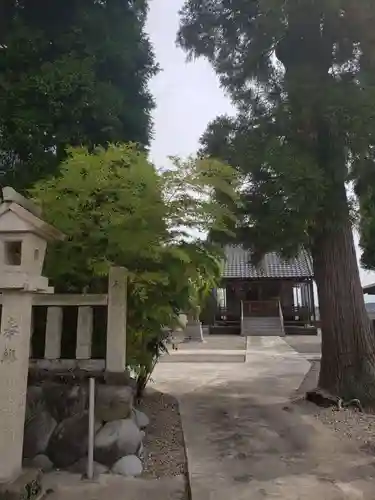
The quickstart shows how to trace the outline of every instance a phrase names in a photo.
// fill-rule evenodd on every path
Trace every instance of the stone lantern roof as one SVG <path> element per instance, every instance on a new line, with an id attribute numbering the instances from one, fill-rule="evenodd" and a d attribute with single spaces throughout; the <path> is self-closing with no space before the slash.
<path id="1" fill-rule="evenodd" d="M 3 201 L 0 207 L 0 217 L 5 215 L 7 212 L 11 212 L 19 218 L 16 223 L 13 217 L 9 222 L 9 227 L 7 229 L 5 220 L 2 229 L 0 230 L 5 231 L 9 229 L 9 232 L 15 233 L 20 232 L 31 232 L 48 241 L 53 240 L 62 240 L 66 237 L 63 233 L 41 219 L 42 212 L 38 206 L 18 193 L 12 187 L 6 187 L 2 189 Z"/>

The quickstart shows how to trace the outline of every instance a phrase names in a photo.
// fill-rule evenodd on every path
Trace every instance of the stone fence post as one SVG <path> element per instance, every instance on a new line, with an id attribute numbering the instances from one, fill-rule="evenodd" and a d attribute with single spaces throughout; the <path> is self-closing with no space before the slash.
<path id="1" fill-rule="evenodd" d="M 114 373 L 124 373 L 126 365 L 126 333 L 127 311 L 127 270 L 122 267 L 112 267 L 109 272 L 108 289 L 107 335 L 106 354 L 106 371 Z"/>

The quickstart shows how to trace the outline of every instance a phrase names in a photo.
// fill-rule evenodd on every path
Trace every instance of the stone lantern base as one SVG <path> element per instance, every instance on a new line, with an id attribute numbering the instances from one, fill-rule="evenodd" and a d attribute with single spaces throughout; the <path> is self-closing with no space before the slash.
<path id="1" fill-rule="evenodd" d="M 186 326 L 185 333 L 185 342 L 193 341 L 198 342 L 204 342 L 204 340 L 202 326 L 201 322 L 197 320 L 192 320 L 190 318 Z"/>

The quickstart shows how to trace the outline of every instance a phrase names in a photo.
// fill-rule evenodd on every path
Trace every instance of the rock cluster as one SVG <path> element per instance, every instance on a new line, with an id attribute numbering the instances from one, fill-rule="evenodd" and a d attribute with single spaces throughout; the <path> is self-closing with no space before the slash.
<path id="1" fill-rule="evenodd" d="M 85 473 L 88 448 L 88 389 L 86 384 L 68 385 L 57 382 L 44 381 L 38 385 L 33 385 L 28 388 L 23 451 L 25 462 L 30 465 L 46 471 L 56 468 L 78 473 Z M 144 430 L 149 423 L 148 417 L 133 407 L 134 391 L 131 386 L 111 385 L 102 384 L 97 386 L 95 398 L 95 418 L 94 473 L 99 474 L 107 472 L 129 476 L 139 476 L 143 469 L 142 463 Z"/>

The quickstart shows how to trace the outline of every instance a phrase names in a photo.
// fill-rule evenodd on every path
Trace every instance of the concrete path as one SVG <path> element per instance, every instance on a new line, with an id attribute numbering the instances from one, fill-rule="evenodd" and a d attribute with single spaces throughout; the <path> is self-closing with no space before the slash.
<path id="1" fill-rule="evenodd" d="M 319 331 L 318 335 L 287 335 L 284 340 L 294 349 L 302 355 L 309 360 L 319 360 L 321 357 L 321 334 Z"/>
<path id="2" fill-rule="evenodd" d="M 154 500 L 186 500 L 186 493 L 185 476 L 170 477 L 159 479 L 128 478 L 106 474 L 101 475 L 96 481 L 82 481 L 81 475 L 64 472 L 53 472 L 43 476 L 43 485 L 45 489 L 53 491 L 46 496 L 46 500 Z"/>
<path id="3" fill-rule="evenodd" d="M 153 376 L 158 389 L 174 394 L 179 400 L 187 450 L 192 500 L 261 500 L 266 499 L 304 500 L 375 499 L 375 460 L 368 455 L 362 454 L 350 443 L 338 440 L 334 434 L 308 414 L 304 413 L 294 405 L 286 406 L 290 396 L 296 391 L 310 367 L 309 362 L 280 338 L 258 338 L 249 339 L 246 356 L 246 363 L 230 364 L 191 363 L 171 364 L 159 364 Z"/>
<path id="4" fill-rule="evenodd" d="M 196 342 L 192 341 L 184 342 L 183 336 L 179 339 L 175 339 L 178 350 L 173 350 L 170 346 L 166 355 L 163 355 L 160 361 L 162 363 L 207 363 L 244 363 L 246 359 L 246 347 L 247 341 L 246 337 L 242 337 L 234 335 L 208 335 L 203 342 Z"/>

